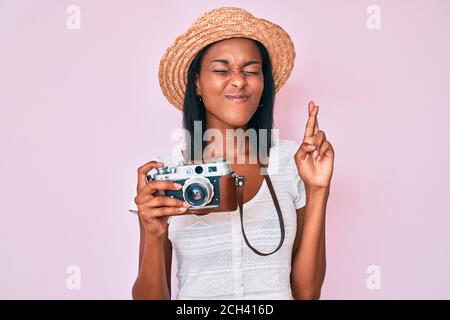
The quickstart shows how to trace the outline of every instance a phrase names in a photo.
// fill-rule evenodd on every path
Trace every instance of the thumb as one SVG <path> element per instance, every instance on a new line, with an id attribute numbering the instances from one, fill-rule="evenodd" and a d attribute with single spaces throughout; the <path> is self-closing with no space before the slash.
<path id="1" fill-rule="evenodd" d="M 295 156 L 298 159 L 303 160 L 305 159 L 307 154 L 315 150 L 316 148 L 316 146 L 312 144 L 310 144 L 303 142 L 301 145 Z"/>

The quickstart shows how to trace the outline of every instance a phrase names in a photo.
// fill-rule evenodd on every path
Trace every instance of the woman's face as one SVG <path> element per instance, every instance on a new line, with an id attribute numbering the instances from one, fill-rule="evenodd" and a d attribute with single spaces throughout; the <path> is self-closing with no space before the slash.
<path id="1" fill-rule="evenodd" d="M 262 69 L 262 59 L 258 48 L 252 40 L 244 38 L 232 38 L 217 42 L 211 46 L 201 61 L 201 69 L 200 76 L 195 79 L 197 95 L 201 95 L 206 111 L 207 117 L 207 121 L 217 123 L 217 121 L 224 123 L 226 126 L 239 127 L 245 126 L 254 114 L 258 107 L 264 87 L 264 79 Z M 232 95 L 245 95 L 245 99 L 237 100 L 230 97 Z"/>

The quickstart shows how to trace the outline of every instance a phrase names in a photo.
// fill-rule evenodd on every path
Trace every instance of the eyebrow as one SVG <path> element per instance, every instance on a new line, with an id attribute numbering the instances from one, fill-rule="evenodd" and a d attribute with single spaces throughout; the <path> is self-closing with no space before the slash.
<path id="1" fill-rule="evenodd" d="M 229 64 L 228 60 L 223 59 L 220 59 L 216 60 L 212 60 L 211 63 L 216 62 L 218 62 L 223 63 L 228 65 Z M 260 64 L 260 62 L 253 60 L 251 60 L 247 62 L 244 65 L 244 67 L 249 65 L 256 64 Z"/>

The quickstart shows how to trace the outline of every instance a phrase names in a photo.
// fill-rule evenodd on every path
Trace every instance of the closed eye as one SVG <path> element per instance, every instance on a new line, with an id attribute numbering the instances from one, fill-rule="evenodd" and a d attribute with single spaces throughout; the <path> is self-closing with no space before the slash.
<path id="1" fill-rule="evenodd" d="M 222 73 L 229 72 L 226 70 L 213 70 L 214 72 L 218 72 Z M 255 74 L 259 74 L 259 72 L 243 71 L 246 73 Z"/>

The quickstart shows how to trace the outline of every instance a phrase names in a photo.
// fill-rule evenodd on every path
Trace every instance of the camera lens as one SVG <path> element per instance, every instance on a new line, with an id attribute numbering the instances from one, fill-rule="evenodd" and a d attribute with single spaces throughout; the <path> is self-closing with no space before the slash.
<path id="1" fill-rule="evenodd" d="M 202 205 L 207 197 L 207 190 L 201 185 L 197 183 L 194 183 L 192 184 L 186 188 L 185 193 L 185 198 L 188 203 L 194 206 Z"/>
<path id="2" fill-rule="evenodd" d="M 197 174 L 201 174 L 203 171 L 203 167 L 201 166 L 197 166 L 196 168 L 195 166 L 195 171 Z"/>
<path id="3" fill-rule="evenodd" d="M 186 202 L 190 204 L 194 207 L 201 207 L 206 205 L 210 202 L 214 195 L 214 188 L 209 179 L 200 176 L 196 176 L 186 180 L 185 184 L 183 186 L 183 197 Z"/>

